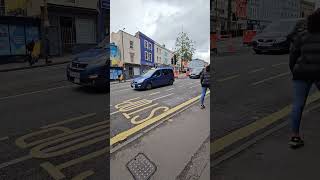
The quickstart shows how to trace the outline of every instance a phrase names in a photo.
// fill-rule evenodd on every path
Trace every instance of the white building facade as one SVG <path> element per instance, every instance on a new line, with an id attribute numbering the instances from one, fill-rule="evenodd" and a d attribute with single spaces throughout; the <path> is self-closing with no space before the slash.
<path id="1" fill-rule="evenodd" d="M 111 34 L 111 42 L 113 42 L 118 46 L 120 53 L 120 60 L 123 62 L 124 66 L 124 71 L 127 77 L 133 77 L 139 75 L 140 75 L 140 64 L 141 60 L 140 43 L 140 39 L 130 34 L 120 30 L 117 33 L 113 32 Z"/>

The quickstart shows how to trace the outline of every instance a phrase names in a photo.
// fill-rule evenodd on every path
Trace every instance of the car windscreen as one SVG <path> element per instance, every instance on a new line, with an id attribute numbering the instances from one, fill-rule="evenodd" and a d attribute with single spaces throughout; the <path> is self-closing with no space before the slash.
<path id="1" fill-rule="evenodd" d="M 264 32 L 274 32 L 289 33 L 294 30 L 295 26 L 297 22 L 298 21 L 278 21 L 276 22 L 275 22 L 267 26 L 263 31 Z"/>
<path id="2" fill-rule="evenodd" d="M 144 75 L 143 73 L 142 77 L 151 77 L 154 73 L 156 70 L 151 70 L 147 71 Z"/>

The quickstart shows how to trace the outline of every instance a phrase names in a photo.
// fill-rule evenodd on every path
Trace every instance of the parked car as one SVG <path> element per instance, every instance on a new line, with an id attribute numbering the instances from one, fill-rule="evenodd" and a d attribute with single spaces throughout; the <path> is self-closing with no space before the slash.
<path id="1" fill-rule="evenodd" d="M 296 18 L 298 19 L 284 19 L 277 21 L 274 22 L 267 26 L 261 33 L 257 34 L 253 41 L 252 46 L 253 44 L 253 49 L 257 55 L 266 52 L 289 52 L 291 43 L 290 36 L 298 26 L 301 26 L 301 28 L 304 28 L 306 23 L 306 19 L 300 18 Z"/>
<path id="2" fill-rule="evenodd" d="M 169 68 L 162 68 L 152 69 L 148 71 L 144 74 L 134 79 L 131 83 L 131 87 L 134 89 L 151 89 L 157 87 L 168 85 L 173 85 L 174 81 L 174 74 L 173 69 L 168 67 Z"/>
<path id="3" fill-rule="evenodd" d="M 109 74 L 108 70 L 109 66 L 109 40 L 110 39 L 106 38 L 95 47 L 84 52 L 77 54 L 68 66 L 66 71 L 68 81 L 69 81 L 75 84 L 86 86 L 92 86 L 101 89 L 109 89 L 108 83 L 109 81 Z"/>
<path id="4" fill-rule="evenodd" d="M 198 67 L 200 68 L 193 68 L 190 74 L 189 78 L 194 79 L 200 78 L 201 74 L 202 74 L 203 68 L 201 67 L 202 68 Z"/>

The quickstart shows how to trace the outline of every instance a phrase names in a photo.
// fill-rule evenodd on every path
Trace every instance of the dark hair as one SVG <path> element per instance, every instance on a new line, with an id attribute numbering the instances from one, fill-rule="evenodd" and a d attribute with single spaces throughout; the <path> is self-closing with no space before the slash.
<path id="1" fill-rule="evenodd" d="M 315 12 L 308 17 L 308 24 L 307 22 L 308 31 L 311 33 L 320 33 L 320 9 L 318 8 Z"/>
<path id="2" fill-rule="evenodd" d="M 210 72 L 210 65 L 207 65 L 205 69 L 207 72 Z"/>

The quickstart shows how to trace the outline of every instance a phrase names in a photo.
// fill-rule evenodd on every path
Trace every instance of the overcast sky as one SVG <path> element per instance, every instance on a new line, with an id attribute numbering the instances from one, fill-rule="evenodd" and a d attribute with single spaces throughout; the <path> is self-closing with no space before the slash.
<path id="1" fill-rule="evenodd" d="M 209 62 L 210 56 L 209 47 L 210 43 L 210 0 L 111 0 L 111 18 L 110 16 L 111 22 L 110 24 L 111 32 L 116 32 L 125 28 L 125 31 L 133 35 L 138 31 L 140 31 L 148 36 L 160 44 L 165 44 L 168 49 L 173 50 L 176 38 L 179 32 L 183 31 L 188 33 L 189 37 L 195 42 L 195 47 L 196 51 L 193 58 L 199 58 Z"/>

